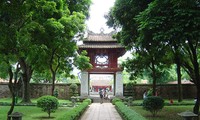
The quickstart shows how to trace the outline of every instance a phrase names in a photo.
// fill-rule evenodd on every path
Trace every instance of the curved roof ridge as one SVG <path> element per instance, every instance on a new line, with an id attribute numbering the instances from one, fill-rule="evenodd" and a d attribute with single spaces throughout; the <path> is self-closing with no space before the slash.
<path id="1" fill-rule="evenodd" d="M 104 33 L 102 30 L 101 33 L 95 33 L 91 31 L 88 31 L 88 35 L 87 36 L 84 40 L 85 41 L 117 41 L 117 40 L 113 38 L 113 34 L 117 32 L 113 31 L 109 33 Z"/>

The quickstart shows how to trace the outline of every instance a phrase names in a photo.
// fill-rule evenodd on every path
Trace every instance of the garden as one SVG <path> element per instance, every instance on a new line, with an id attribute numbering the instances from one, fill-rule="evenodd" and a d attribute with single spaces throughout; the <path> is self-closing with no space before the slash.
<path id="1" fill-rule="evenodd" d="M 53 102 L 51 101 L 52 99 L 49 101 L 47 98 L 46 99 L 41 101 L 44 102 L 43 105 L 38 106 L 38 102 L 40 101 L 42 97 L 37 99 L 32 99 L 32 103 L 31 104 L 27 104 L 17 103 L 13 112 L 18 112 L 22 114 L 22 119 L 27 120 L 50 120 L 48 119 L 55 120 L 77 120 L 82 114 L 91 102 L 91 100 L 90 99 L 86 99 L 83 101 L 77 101 L 75 104 L 71 101 L 67 100 L 63 100 L 59 99 L 57 102 L 53 101 Z M 6 120 L 7 118 L 7 112 L 9 111 L 10 107 L 11 99 L 9 98 L 0 99 L 0 108 L 1 112 L 0 116 L 0 120 Z M 49 104 L 51 109 L 50 110 L 50 111 L 47 109 L 48 104 Z M 50 105 L 50 102 L 51 103 L 57 103 L 53 105 L 53 104 Z M 45 97 L 53 97 L 51 96 L 42 96 Z M 58 98 L 54 99 L 55 100 Z M 47 104 L 45 104 L 46 102 Z M 41 102 L 40 103 L 41 105 Z M 49 114 L 50 113 L 50 116 Z"/>
<path id="2" fill-rule="evenodd" d="M 191 100 L 183 100 L 182 102 L 178 102 L 176 99 L 173 104 L 169 103 L 169 100 L 165 100 L 162 102 L 164 103 L 159 105 L 159 100 L 156 100 L 149 102 L 151 105 L 145 105 L 143 100 L 136 100 L 132 101 L 132 105 L 130 106 L 127 102 L 126 100 L 122 100 L 118 98 L 114 98 L 112 102 L 116 107 L 117 111 L 120 113 L 121 117 L 125 120 L 182 120 L 183 118 L 177 114 L 187 111 L 192 111 L 194 106 L 194 100 L 190 99 Z M 156 112 L 155 116 L 152 111 L 153 108 Z M 156 105 L 157 106 L 153 106 L 154 102 Z M 150 106 L 150 108 L 148 107 Z"/>
<path id="3" fill-rule="evenodd" d="M 79 101 L 75 104 L 73 100 L 57 99 L 55 83 L 66 83 L 70 81 L 78 80 L 79 76 L 75 76 L 72 72 L 75 67 L 82 71 L 86 71 L 92 68 L 89 56 L 87 56 L 87 51 L 80 52 L 77 45 L 79 41 L 83 40 L 86 27 L 85 22 L 89 15 L 89 10 L 92 0 L 33 0 L 22 0 L 18 1 L 4 0 L 0 0 L 0 78 L 7 80 L 9 91 L 8 95 L 13 98 L 3 97 L 0 98 L 0 119 L 5 120 L 8 116 L 14 112 L 19 112 L 23 114 L 23 119 L 28 120 L 34 119 L 77 120 L 92 101 L 88 99 Z M 125 120 L 133 119 L 144 120 L 164 120 L 170 119 L 178 120 L 182 118 L 176 114 L 189 110 L 196 114 L 199 114 L 200 96 L 200 61 L 199 50 L 200 52 L 200 34 L 199 30 L 200 26 L 200 4 L 199 0 L 117 0 L 106 16 L 107 20 L 107 25 L 117 30 L 113 37 L 117 39 L 122 45 L 125 48 L 131 52 L 131 57 L 121 62 L 123 64 L 115 66 L 121 66 L 128 74 L 128 80 L 135 84 L 139 81 L 147 80 L 147 84 L 151 84 L 152 96 L 157 96 L 157 85 L 176 81 L 177 88 L 166 92 L 178 91 L 177 96 L 172 93 L 170 97 L 176 97 L 177 101 L 173 101 L 170 105 L 168 100 L 164 100 L 158 97 L 147 97 L 147 99 L 129 101 L 113 100 L 113 103 L 120 114 Z M 40 95 L 40 91 L 36 94 L 42 98 L 32 99 L 31 94 L 31 83 L 38 83 L 40 84 L 49 83 L 52 89 L 47 91 L 49 96 Z M 195 90 L 189 92 L 197 99 L 195 103 L 193 98 L 186 100 L 183 99 L 183 88 L 182 80 L 186 80 L 195 85 Z M 15 100 L 21 94 L 20 104 Z M 112 64 L 110 62 L 111 58 L 108 58 L 108 64 Z M 63 93 L 70 90 L 62 89 Z M 38 86 L 37 90 L 41 90 L 41 86 Z M 97 53 L 101 55 L 106 53 Z M 0 92 L 5 90 L 1 88 Z M 42 90 L 46 92 L 47 88 Z"/>

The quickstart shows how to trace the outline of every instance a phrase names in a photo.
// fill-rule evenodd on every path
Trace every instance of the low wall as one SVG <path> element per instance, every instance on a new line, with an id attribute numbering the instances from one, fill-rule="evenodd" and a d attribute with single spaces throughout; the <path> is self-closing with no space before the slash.
<path id="1" fill-rule="evenodd" d="M 31 83 L 30 86 L 30 94 L 31 98 L 36 98 L 40 97 L 44 95 L 51 95 L 51 84 L 39 84 Z M 65 99 L 69 99 L 70 97 L 70 93 L 71 95 L 69 87 L 72 84 L 55 84 L 55 91 L 57 88 L 58 92 L 58 98 Z M 8 86 L 8 83 L 0 83 L 0 98 L 9 97 L 11 96 Z M 22 95 L 22 89 L 20 89 L 19 94 L 20 98 Z M 78 89 L 78 94 L 80 93 L 80 89 Z M 80 84 L 77 85 L 80 86 Z"/>
<path id="2" fill-rule="evenodd" d="M 178 89 L 177 85 L 173 84 L 166 84 L 164 85 L 157 85 L 157 92 L 159 96 L 161 96 L 166 99 L 172 98 L 173 99 L 177 99 L 178 95 Z M 31 98 L 37 98 L 44 95 L 51 95 L 51 84 L 35 84 L 31 83 L 30 86 L 30 92 Z M 132 93 L 134 93 L 134 99 L 142 99 L 144 91 L 149 89 L 150 87 L 151 89 L 151 85 L 147 84 L 136 84 L 138 85 L 134 85 L 132 89 L 127 89 L 125 84 L 123 92 L 124 96 L 132 96 Z M 71 98 L 70 97 L 70 92 L 69 88 L 70 84 L 55 84 L 55 89 L 58 89 L 58 98 L 67 99 Z M 183 91 L 183 98 L 186 99 L 193 99 L 196 95 L 196 89 L 195 85 L 191 84 L 184 84 L 182 85 Z M 10 97 L 10 92 L 8 87 L 8 83 L 0 83 L 0 98 L 9 97 Z M 78 94 L 80 94 L 80 84 L 78 84 L 79 88 L 78 90 Z M 21 97 L 21 91 L 23 90 L 20 90 L 20 94 L 19 94 Z"/>
<path id="3" fill-rule="evenodd" d="M 157 85 L 157 94 L 162 97 L 166 99 L 177 99 L 178 97 L 178 86 L 175 84 L 164 84 L 162 85 Z M 142 99 L 143 97 L 143 95 L 144 91 L 149 89 L 152 88 L 152 85 L 146 84 L 136 84 L 138 85 L 134 85 L 132 89 L 127 89 L 125 84 L 124 86 L 124 96 L 131 96 L 133 91 L 133 95 L 135 99 Z M 191 99 L 195 98 L 196 94 L 196 88 L 194 84 L 184 84 L 182 85 L 183 95 L 183 99 Z"/>

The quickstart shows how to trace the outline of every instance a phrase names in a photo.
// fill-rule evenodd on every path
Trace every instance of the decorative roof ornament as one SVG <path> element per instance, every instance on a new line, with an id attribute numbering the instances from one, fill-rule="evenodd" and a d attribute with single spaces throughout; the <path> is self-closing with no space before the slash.
<path id="1" fill-rule="evenodd" d="M 104 28 L 101 28 L 100 30 L 100 34 L 104 34 Z"/>

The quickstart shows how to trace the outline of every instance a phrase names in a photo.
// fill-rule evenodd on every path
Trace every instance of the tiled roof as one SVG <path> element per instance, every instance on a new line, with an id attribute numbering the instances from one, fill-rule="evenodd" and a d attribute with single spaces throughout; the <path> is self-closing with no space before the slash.
<path id="1" fill-rule="evenodd" d="M 112 35 L 115 34 L 113 32 L 109 33 L 102 33 L 104 32 L 98 33 L 94 33 L 90 31 L 89 30 L 87 38 L 83 41 L 95 41 L 93 42 L 98 41 L 99 42 L 104 41 L 102 42 L 109 41 L 116 41 L 116 39 L 113 39 Z"/>
<path id="2" fill-rule="evenodd" d="M 111 37 L 113 36 L 107 35 L 91 35 L 87 37 L 85 41 L 96 41 L 100 42 L 101 41 L 117 41 Z"/>
<path id="3" fill-rule="evenodd" d="M 105 44 L 98 43 L 94 44 L 96 43 L 92 44 L 84 44 L 79 46 L 79 48 L 125 48 L 121 45 L 116 43 L 111 44 L 107 43 L 109 44 L 103 43 Z"/>
<path id="4" fill-rule="evenodd" d="M 81 49 L 88 48 L 124 48 L 121 44 L 117 43 L 117 40 L 112 38 L 113 32 L 109 33 L 106 33 L 106 34 L 102 32 L 100 33 L 94 33 L 90 31 L 88 33 L 88 37 L 84 40 L 82 45 L 79 45 L 79 48 L 83 48 Z"/>

